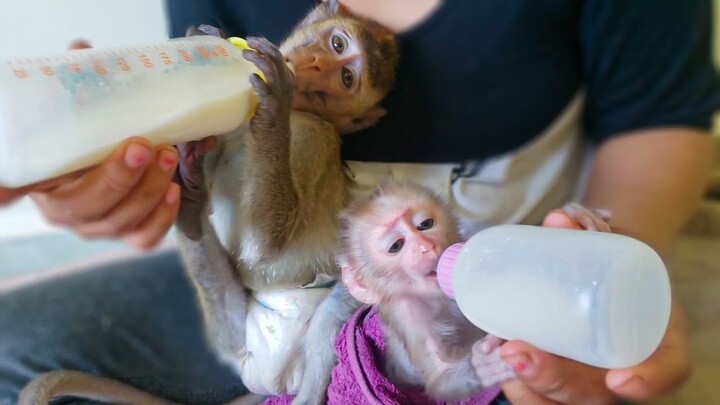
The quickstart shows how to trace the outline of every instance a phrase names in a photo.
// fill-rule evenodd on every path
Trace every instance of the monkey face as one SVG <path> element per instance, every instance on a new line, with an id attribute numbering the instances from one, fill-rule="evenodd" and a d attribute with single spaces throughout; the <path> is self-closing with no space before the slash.
<path id="1" fill-rule="evenodd" d="M 367 240 L 368 245 L 367 252 L 376 268 L 392 269 L 397 273 L 391 276 L 396 279 L 401 278 L 406 278 L 406 285 L 410 284 L 423 288 L 438 289 L 435 270 L 441 253 L 449 246 L 446 227 L 443 220 L 443 215 L 432 205 L 419 202 L 411 204 L 405 203 L 395 200 L 391 200 L 379 205 L 379 209 L 385 213 L 377 217 L 376 226 L 369 228 Z"/>
<path id="2" fill-rule="evenodd" d="M 373 39 L 367 33 L 366 23 L 350 17 L 336 16 L 295 31 L 282 45 L 281 49 L 287 60 L 293 64 L 295 75 L 295 91 L 293 95 L 293 109 L 317 114 L 333 124 L 343 133 L 359 129 L 374 124 L 384 113 L 384 109 L 376 106 L 389 89 L 384 87 L 386 83 L 377 81 L 376 75 L 394 76 L 394 64 L 378 69 L 378 62 L 368 60 L 370 54 L 372 60 L 380 58 L 370 48 L 378 48 L 381 42 L 390 39 Z"/>

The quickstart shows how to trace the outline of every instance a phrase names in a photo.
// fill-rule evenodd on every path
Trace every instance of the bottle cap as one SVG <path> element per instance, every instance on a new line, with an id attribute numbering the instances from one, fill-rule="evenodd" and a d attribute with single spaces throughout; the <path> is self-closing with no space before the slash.
<path id="1" fill-rule="evenodd" d="M 448 247 L 442 254 L 438 262 L 437 269 L 437 277 L 440 288 L 445 294 L 454 299 L 454 294 L 452 282 L 452 277 L 456 258 L 465 244 L 461 241 L 460 243 L 456 243 Z"/>
<path id="2" fill-rule="evenodd" d="M 234 46 L 244 50 L 253 50 L 247 43 L 247 42 L 244 38 L 236 37 L 230 37 L 226 39 Z M 256 68 L 256 72 L 260 77 L 263 81 L 267 82 L 266 78 L 264 74 L 261 70 Z"/>

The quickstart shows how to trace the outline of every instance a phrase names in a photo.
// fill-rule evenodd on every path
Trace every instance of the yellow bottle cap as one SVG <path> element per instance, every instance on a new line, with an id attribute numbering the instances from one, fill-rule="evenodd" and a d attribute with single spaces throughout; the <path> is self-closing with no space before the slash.
<path id="1" fill-rule="evenodd" d="M 246 43 L 248 42 L 244 39 L 239 37 L 230 37 L 226 39 L 233 45 L 239 48 L 247 50 L 250 50 L 255 51 Z M 266 78 L 263 72 L 256 68 L 256 72 L 260 77 L 263 81 L 267 82 Z"/>

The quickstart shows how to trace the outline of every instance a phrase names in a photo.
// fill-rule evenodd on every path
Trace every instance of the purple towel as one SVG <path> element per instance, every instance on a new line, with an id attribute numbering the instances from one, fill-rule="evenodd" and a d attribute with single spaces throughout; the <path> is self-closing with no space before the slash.
<path id="1" fill-rule="evenodd" d="M 338 356 L 338 364 L 333 370 L 330 384 L 328 388 L 328 405 L 407 405 L 450 405 L 450 403 L 432 400 L 419 388 L 401 390 L 384 376 L 380 368 L 384 358 L 385 350 L 382 325 L 378 314 L 370 307 L 364 306 L 353 315 L 343 326 L 336 340 L 336 352 Z M 463 401 L 452 403 L 452 405 L 488 405 L 499 393 L 501 389 L 497 386 L 482 391 L 474 397 Z M 289 405 L 293 396 L 272 397 L 263 403 L 266 405 Z"/>

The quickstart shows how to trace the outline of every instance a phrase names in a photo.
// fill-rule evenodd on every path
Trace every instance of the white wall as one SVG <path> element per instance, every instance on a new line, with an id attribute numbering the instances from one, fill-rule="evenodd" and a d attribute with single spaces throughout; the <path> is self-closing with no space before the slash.
<path id="1" fill-rule="evenodd" d="M 167 38 L 166 20 L 162 0 L 0 0 L 0 58 L 50 54 L 62 52 L 73 40 L 81 38 L 90 41 L 94 47 L 107 47 L 133 45 L 162 41 Z M 0 243 L 4 239 L 42 232 L 57 232 L 58 230 L 47 225 L 37 212 L 29 200 L 24 199 L 9 207 L 0 209 Z"/>
<path id="2" fill-rule="evenodd" d="M 162 0 L 0 0 L 0 56 L 28 56 L 63 51 L 73 39 L 82 38 L 90 40 L 92 44 L 99 47 L 132 45 L 154 41 L 161 41 L 166 38 L 166 22 Z"/>

